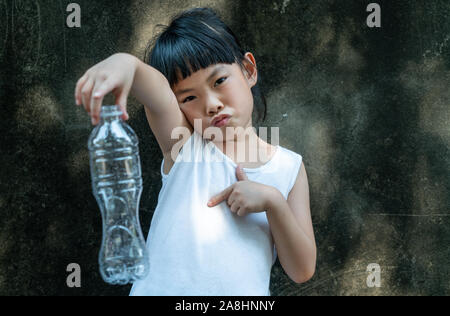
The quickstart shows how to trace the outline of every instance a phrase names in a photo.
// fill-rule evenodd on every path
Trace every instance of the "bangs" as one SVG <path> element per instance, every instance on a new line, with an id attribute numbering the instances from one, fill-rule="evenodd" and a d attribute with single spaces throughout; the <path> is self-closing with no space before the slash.
<path id="1" fill-rule="evenodd" d="M 162 73 L 167 79 L 172 88 L 180 81 L 190 76 L 194 73 L 198 71 L 220 63 L 229 64 L 237 63 L 242 67 L 242 61 L 244 58 L 244 54 L 234 42 L 232 38 L 227 38 L 228 34 L 221 34 L 204 22 L 189 25 L 188 32 L 183 28 L 178 28 L 166 30 L 159 38 L 156 43 L 151 54 L 150 65 Z"/>

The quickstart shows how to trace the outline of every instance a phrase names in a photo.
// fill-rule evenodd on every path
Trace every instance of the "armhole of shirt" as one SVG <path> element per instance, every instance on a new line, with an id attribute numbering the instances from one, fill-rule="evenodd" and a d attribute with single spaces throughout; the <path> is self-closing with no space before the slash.
<path id="1" fill-rule="evenodd" d="M 275 263 L 277 258 L 277 253 L 276 246 L 274 243 L 274 249 L 272 261 L 272 265 Z"/>
<path id="2" fill-rule="evenodd" d="M 293 175 L 291 179 L 288 187 L 287 196 L 288 196 L 296 182 L 297 178 L 299 174 L 302 163 L 302 156 L 296 153 L 295 154 L 295 159 L 293 171 L 292 173 Z"/>
<path id="3" fill-rule="evenodd" d="M 173 172 L 174 169 L 179 162 L 182 158 L 183 156 L 184 148 L 188 145 L 190 145 L 193 137 L 195 137 L 195 130 L 191 135 L 189 139 L 185 143 L 181 149 L 174 164 L 171 169 L 169 173 L 169 174 L 166 175 L 164 172 L 164 166 L 165 160 L 164 156 L 161 164 L 160 171 L 162 178 L 163 182 L 169 178 Z"/>

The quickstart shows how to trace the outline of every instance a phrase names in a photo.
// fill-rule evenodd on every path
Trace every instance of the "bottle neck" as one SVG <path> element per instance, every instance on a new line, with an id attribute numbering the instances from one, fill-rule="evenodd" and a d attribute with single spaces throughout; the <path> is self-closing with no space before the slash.
<path id="1" fill-rule="evenodd" d="M 121 117 L 119 116 L 101 116 L 100 120 L 102 124 L 103 123 L 112 123 L 112 122 L 121 120 Z"/>
<path id="2" fill-rule="evenodd" d="M 101 122 L 111 123 L 112 122 L 121 120 L 121 116 L 123 115 L 122 110 L 121 112 L 120 107 L 115 105 L 116 106 L 103 106 L 101 110 L 100 117 Z"/>

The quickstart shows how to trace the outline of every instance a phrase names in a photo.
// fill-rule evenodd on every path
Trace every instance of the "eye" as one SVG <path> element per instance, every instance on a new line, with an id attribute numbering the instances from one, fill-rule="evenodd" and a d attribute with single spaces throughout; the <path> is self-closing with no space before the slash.
<path id="1" fill-rule="evenodd" d="M 227 80 L 227 77 L 224 77 L 220 78 L 217 82 L 216 80 L 216 84 L 219 83 L 220 84 Z M 224 79 L 223 80 L 223 81 L 220 80 Z"/>
<path id="2" fill-rule="evenodd" d="M 189 102 L 190 100 L 190 98 L 196 98 L 193 96 L 191 96 L 187 98 L 182 102 L 183 104 Z"/>

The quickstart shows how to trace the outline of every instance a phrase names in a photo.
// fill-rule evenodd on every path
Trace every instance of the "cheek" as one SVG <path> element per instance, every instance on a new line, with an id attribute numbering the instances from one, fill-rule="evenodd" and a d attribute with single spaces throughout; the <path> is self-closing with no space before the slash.
<path id="1" fill-rule="evenodd" d="M 189 119 L 195 116 L 195 112 L 192 107 L 185 105 L 181 106 L 180 105 L 180 110 L 183 112 L 186 117 L 187 118 Z"/>
<path id="2" fill-rule="evenodd" d="M 182 111 L 186 118 L 193 128 L 195 128 L 195 124 L 196 120 L 201 120 L 201 125 L 203 130 L 209 127 L 209 120 L 206 118 L 200 118 L 200 114 L 193 108 L 191 108 L 186 106 L 182 108 Z M 202 132 L 203 131 L 197 130 L 198 133 Z"/>
<path id="3" fill-rule="evenodd" d="M 229 95 L 230 96 L 229 103 L 236 111 L 243 114 L 248 112 L 252 112 L 253 108 L 253 101 L 254 103 L 253 96 L 251 90 L 246 88 L 248 86 L 241 86 L 230 89 L 228 96 Z"/>
<path id="4" fill-rule="evenodd" d="M 243 78 L 239 78 L 241 79 L 233 80 L 233 82 L 226 88 L 229 88 L 231 93 L 235 95 L 237 95 L 244 100 L 247 100 L 252 97 L 252 93 L 250 87 L 249 88 L 247 81 Z"/>
<path id="5" fill-rule="evenodd" d="M 185 116 L 188 122 L 189 122 L 192 126 L 194 122 L 193 120 L 194 116 L 191 110 L 190 110 L 186 107 L 180 107 L 180 109 Z"/>

